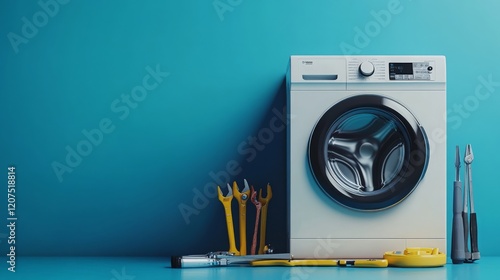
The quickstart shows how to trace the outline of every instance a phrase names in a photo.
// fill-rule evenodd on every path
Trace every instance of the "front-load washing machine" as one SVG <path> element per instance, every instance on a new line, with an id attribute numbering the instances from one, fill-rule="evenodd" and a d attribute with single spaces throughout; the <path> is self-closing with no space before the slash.
<path id="1" fill-rule="evenodd" d="M 291 255 L 296 258 L 381 258 L 386 251 L 403 250 L 408 247 L 436 247 L 446 253 L 446 77 L 445 56 L 292 56 L 287 75 L 287 101 L 289 117 L 287 149 L 289 210 L 289 243 Z"/>

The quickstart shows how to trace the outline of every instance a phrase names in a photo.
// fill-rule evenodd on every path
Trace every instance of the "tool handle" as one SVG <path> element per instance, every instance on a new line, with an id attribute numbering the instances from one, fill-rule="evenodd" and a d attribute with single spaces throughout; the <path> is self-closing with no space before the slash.
<path id="1" fill-rule="evenodd" d="M 220 261 L 220 260 L 203 257 L 193 258 L 188 258 L 177 256 L 172 256 L 171 259 L 171 267 L 174 268 L 192 268 L 207 267 L 220 266 L 222 265 Z"/>
<path id="2" fill-rule="evenodd" d="M 372 268 L 381 267 L 387 267 L 389 262 L 385 259 L 368 259 L 366 260 L 360 259 L 356 260 L 339 260 L 338 263 L 339 266 L 345 266 L 366 267 L 374 267 Z"/>
<path id="3" fill-rule="evenodd" d="M 256 207 L 256 211 L 257 209 L 253 236 L 251 248 L 251 255 L 255 255 L 256 254 L 257 244 L 257 237 L 259 225 L 259 221 L 261 208 L 261 204 L 257 202 Z"/>
<path id="4" fill-rule="evenodd" d="M 261 211 L 260 228 L 260 234 L 259 247 L 258 254 L 264 254 L 264 250 L 266 239 L 266 232 L 267 214 L 268 204 L 264 204 L 262 207 Z"/>
<path id="5" fill-rule="evenodd" d="M 470 225 L 471 245 L 471 249 L 472 253 L 476 253 L 479 252 L 478 247 L 477 225 L 477 218 L 476 213 L 471 213 L 470 216 Z"/>
<path id="6" fill-rule="evenodd" d="M 244 257 L 247 253 L 246 232 L 246 200 L 245 203 L 239 205 L 239 225 L 240 245 L 240 255 Z"/>
<path id="7" fill-rule="evenodd" d="M 454 264 L 460 264 L 464 262 L 465 257 L 465 253 L 464 248 L 465 248 L 464 237 L 464 226 L 462 217 L 461 212 L 463 204 L 462 199 L 462 193 L 461 182 L 455 180 L 454 184 L 453 203 L 453 215 L 452 234 L 452 238 L 451 259 Z"/>
<path id="8" fill-rule="evenodd" d="M 470 258 L 470 253 L 468 248 L 469 228 L 468 213 L 466 212 L 462 212 L 462 216 L 464 232 L 464 243 L 465 257 L 466 259 Z"/>

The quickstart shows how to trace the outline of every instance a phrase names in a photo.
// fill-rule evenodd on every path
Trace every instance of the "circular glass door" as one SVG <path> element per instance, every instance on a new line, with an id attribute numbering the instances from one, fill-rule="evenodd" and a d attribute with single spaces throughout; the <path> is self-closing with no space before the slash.
<path id="1" fill-rule="evenodd" d="M 331 107 L 320 119 L 313 130 L 309 143 L 309 161 L 312 172 L 321 189 L 333 199 L 339 203 L 349 208 L 368 211 L 381 210 L 395 205 L 407 197 L 416 187 L 425 173 L 428 161 L 428 142 L 424 130 L 409 110 L 399 103 L 389 98 L 376 95 L 359 95 L 342 100 Z"/>

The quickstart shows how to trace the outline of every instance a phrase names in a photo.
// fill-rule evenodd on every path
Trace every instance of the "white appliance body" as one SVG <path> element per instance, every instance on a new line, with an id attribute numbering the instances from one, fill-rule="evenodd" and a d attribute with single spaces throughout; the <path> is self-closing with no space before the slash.
<path id="1" fill-rule="evenodd" d="M 436 247 L 446 253 L 446 65 L 444 56 L 292 56 L 287 75 L 287 103 L 290 116 L 287 144 L 287 179 L 289 200 L 289 243 L 291 255 L 295 258 L 381 258 L 386 251 L 403 250 L 408 247 Z"/>

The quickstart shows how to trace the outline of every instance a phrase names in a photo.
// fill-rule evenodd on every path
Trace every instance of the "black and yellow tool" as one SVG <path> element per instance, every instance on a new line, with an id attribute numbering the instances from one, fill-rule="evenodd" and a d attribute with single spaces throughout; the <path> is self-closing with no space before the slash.
<path id="1" fill-rule="evenodd" d="M 250 262 L 250 266 L 330 266 L 337 266 L 344 267 L 346 266 L 363 267 L 380 268 L 388 266 L 388 261 L 384 259 L 368 259 L 346 260 L 320 259 L 293 259 L 289 260 L 283 259 L 274 259 L 272 260 L 257 260 Z"/>
<path id="2" fill-rule="evenodd" d="M 249 265 L 255 267 L 278 266 L 294 267 L 295 266 L 355 267 L 376 268 L 385 268 L 389 266 L 396 267 L 436 267 L 446 265 L 446 255 L 437 248 L 424 248 L 416 247 L 414 248 L 407 248 L 403 251 L 391 251 L 387 252 L 383 255 L 383 259 L 361 259 L 345 260 L 323 259 L 294 259 L 288 254 L 271 254 L 255 255 L 237 256 L 233 253 L 229 252 L 214 252 L 203 255 L 194 255 L 179 257 L 171 257 L 172 268 L 183 268 L 206 267 L 237 265 Z"/>

